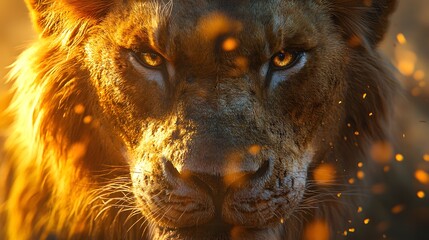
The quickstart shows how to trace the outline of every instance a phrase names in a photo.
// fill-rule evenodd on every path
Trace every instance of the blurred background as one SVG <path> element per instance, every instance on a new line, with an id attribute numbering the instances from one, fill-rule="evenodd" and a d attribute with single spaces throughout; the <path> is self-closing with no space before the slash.
<path id="1" fill-rule="evenodd" d="M 365 214 L 364 220 L 368 231 L 374 231 L 378 239 L 429 239 L 429 0 L 400 0 L 398 8 L 392 19 L 390 29 L 380 48 L 385 57 L 397 68 L 397 76 L 404 88 L 404 101 L 397 105 L 396 130 L 391 132 L 397 141 L 379 149 L 375 146 L 374 151 L 386 156 L 388 159 L 379 164 L 381 171 L 374 171 L 373 182 L 371 188 L 375 200 L 364 209 L 357 209 Z M 25 49 L 36 36 L 32 29 L 29 17 L 23 0 L 0 0 L 0 112 L 10 103 L 4 91 L 9 87 L 5 80 L 9 68 L 21 51 Z M 358 229 L 354 229 L 352 222 L 350 228 L 343 231 L 344 238 L 370 239 L 359 237 Z M 5 130 L 0 127 L 0 145 L 5 137 Z"/>

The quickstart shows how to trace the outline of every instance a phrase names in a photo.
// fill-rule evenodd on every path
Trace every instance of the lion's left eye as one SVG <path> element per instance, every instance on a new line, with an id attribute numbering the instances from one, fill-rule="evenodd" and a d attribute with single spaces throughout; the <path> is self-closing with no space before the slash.
<path id="1" fill-rule="evenodd" d="M 156 53 L 150 52 L 145 52 L 141 53 L 138 53 L 136 54 L 139 60 L 145 67 L 152 68 L 159 68 L 164 62 L 164 61 L 163 57 Z"/>
<path id="2" fill-rule="evenodd" d="M 274 69 L 286 69 L 291 67 L 294 66 L 299 59 L 301 55 L 299 52 L 285 51 L 287 50 L 282 50 L 278 52 L 272 57 L 271 64 Z"/>

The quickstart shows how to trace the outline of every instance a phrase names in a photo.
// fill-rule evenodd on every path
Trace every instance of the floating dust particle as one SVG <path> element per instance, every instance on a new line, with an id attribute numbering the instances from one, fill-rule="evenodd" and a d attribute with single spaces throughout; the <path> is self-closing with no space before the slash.
<path id="1" fill-rule="evenodd" d="M 410 76 L 414 74 L 416 64 L 417 60 L 417 56 L 414 52 L 405 50 L 400 52 L 400 57 L 398 60 L 397 66 L 396 66 L 400 72 L 402 74 L 405 76 Z"/>
<path id="2" fill-rule="evenodd" d="M 401 162 L 404 160 L 404 156 L 401 154 L 399 153 L 395 155 L 395 157 L 396 161 Z"/>
<path id="3" fill-rule="evenodd" d="M 349 228 L 348 231 L 352 233 L 356 232 L 355 231 L 355 228 Z"/>
<path id="4" fill-rule="evenodd" d="M 406 136 L 405 132 L 404 134 L 403 132 L 402 137 L 405 138 Z"/>
<path id="5" fill-rule="evenodd" d="M 330 239 L 330 233 L 329 226 L 326 221 L 322 220 L 318 220 L 316 219 L 315 221 L 311 222 L 305 227 L 304 231 L 304 235 L 303 239 L 306 240 L 326 240 Z"/>
<path id="6" fill-rule="evenodd" d="M 365 173 L 362 171 L 358 171 L 357 173 L 357 177 L 359 180 L 363 180 L 365 176 Z"/>
<path id="7" fill-rule="evenodd" d="M 363 208 L 359 206 L 357 212 L 360 213 L 363 211 Z"/>
<path id="8" fill-rule="evenodd" d="M 363 163 L 361 162 L 359 162 L 357 166 L 360 168 L 364 167 L 363 166 Z"/>
<path id="9" fill-rule="evenodd" d="M 232 37 L 227 37 L 222 43 L 222 49 L 227 52 L 236 50 L 239 45 L 239 43 L 237 39 Z"/>
<path id="10" fill-rule="evenodd" d="M 354 134 L 354 135 L 359 136 L 360 135 L 359 131 L 355 131 Z"/>
<path id="11" fill-rule="evenodd" d="M 239 22 L 229 18 L 226 15 L 219 12 L 213 12 L 206 15 L 200 19 L 197 25 L 197 30 L 205 39 L 209 40 L 213 40 L 225 34 L 235 32 L 240 32 L 242 28 L 242 24 Z"/>
<path id="12" fill-rule="evenodd" d="M 373 2 L 373 0 L 363 0 L 363 4 L 367 7 L 368 7 L 372 6 Z"/>
<path id="13" fill-rule="evenodd" d="M 388 142 L 384 141 L 379 141 L 372 144 L 371 149 L 371 158 L 375 161 L 382 164 L 388 163 L 392 159 L 393 155 L 393 149 L 392 145 Z"/>
<path id="14" fill-rule="evenodd" d="M 425 72 L 422 70 L 418 70 L 414 73 L 413 77 L 416 81 L 420 81 L 424 79 L 425 77 Z"/>
<path id="15" fill-rule="evenodd" d="M 72 144 L 68 151 L 70 158 L 76 160 L 81 158 L 86 154 L 87 150 L 87 144 L 83 142 L 79 142 Z"/>
<path id="16" fill-rule="evenodd" d="M 404 209 L 405 208 L 404 205 L 400 204 L 396 205 L 391 209 L 391 211 L 393 214 L 397 214 L 401 213 Z"/>
<path id="17" fill-rule="evenodd" d="M 234 59 L 234 63 L 236 67 L 237 68 L 238 68 L 241 73 L 247 72 L 249 67 L 249 62 L 248 64 L 249 60 L 245 57 L 239 56 Z"/>
<path id="18" fill-rule="evenodd" d="M 84 105 L 80 104 L 77 104 L 76 106 L 75 104 L 74 111 L 76 114 L 83 114 L 85 110 L 85 109 Z"/>
<path id="19" fill-rule="evenodd" d="M 363 219 L 365 220 L 363 221 L 365 225 L 369 224 L 370 220 L 369 218 L 365 218 L 367 219 Z"/>
<path id="20" fill-rule="evenodd" d="M 350 122 L 349 124 L 348 122 L 347 125 L 350 129 L 351 125 Z"/>
<path id="21" fill-rule="evenodd" d="M 339 199 L 342 195 L 342 193 L 338 193 L 337 196 Z"/>
<path id="22" fill-rule="evenodd" d="M 385 184 L 379 183 L 381 184 L 374 184 L 371 188 L 372 193 L 375 194 L 382 194 L 386 192 L 386 188 Z"/>
<path id="23" fill-rule="evenodd" d="M 396 38 L 398 42 L 399 43 L 403 45 L 404 43 L 405 45 L 407 41 L 403 33 L 398 33 L 396 37 Z"/>
<path id="24" fill-rule="evenodd" d="M 248 150 L 249 153 L 254 156 L 258 155 L 261 151 L 262 147 L 259 145 L 255 145 L 257 144 L 250 146 Z"/>
<path id="25" fill-rule="evenodd" d="M 367 93 L 364 93 L 362 97 L 364 99 L 366 99 L 367 95 Z"/>
<path id="26" fill-rule="evenodd" d="M 429 162 L 429 154 L 424 154 L 423 156 L 423 160 L 427 162 Z"/>
<path id="27" fill-rule="evenodd" d="M 388 172 L 390 171 L 390 166 L 384 166 L 383 171 L 387 173 Z"/>
<path id="28" fill-rule="evenodd" d="M 91 117 L 93 116 L 87 115 L 89 116 L 85 116 L 83 119 L 83 121 L 86 125 L 87 124 L 91 123 L 93 118 Z"/>
<path id="29" fill-rule="evenodd" d="M 417 197 L 421 199 L 425 198 L 425 192 L 423 191 L 418 191 L 417 193 Z"/>
<path id="30" fill-rule="evenodd" d="M 230 233 L 231 239 L 241 239 L 242 235 L 246 232 L 246 229 L 243 227 L 238 226 L 234 226 L 231 230 Z"/>
<path id="31" fill-rule="evenodd" d="M 284 219 L 282 217 L 280 220 L 280 223 L 284 224 L 282 223 L 284 223 Z"/>
<path id="32" fill-rule="evenodd" d="M 414 175 L 415 177 L 420 183 L 425 184 L 429 183 L 429 174 L 422 170 L 417 170 Z"/>
<path id="33" fill-rule="evenodd" d="M 327 185 L 332 184 L 335 178 L 336 171 L 334 166 L 331 164 L 320 164 L 313 172 L 313 177 L 317 185 Z"/>
<path id="34" fill-rule="evenodd" d="M 338 104 L 341 104 L 342 102 L 343 101 L 339 101 Z"/>
<path id="35" fill-rule="evenodd" d="M 422 92 L 420 88 L 414 87 L 411 91 L 411 95 L 415 97 L 420 96 Z"/>
<path id="36" fill-rule="evenodd" d="M 373 117 L 373 113 L 371 111 L 368 115 L 371 117 L 372 115 Z"/>
<path id="37" fill-rule="evenodd" d="M 347 43 L 351 48 L 355 48 L 361 46 L 362 42 L 361 38 L 360 37 L 356 35 L 352 35 L 348 40 Z"/>

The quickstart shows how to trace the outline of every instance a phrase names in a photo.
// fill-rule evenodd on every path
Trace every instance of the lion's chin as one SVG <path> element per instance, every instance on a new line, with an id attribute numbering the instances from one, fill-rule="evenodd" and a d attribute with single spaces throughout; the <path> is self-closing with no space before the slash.
<path id="1" fill-rule="evenodd" d="M 275 227 L 267 228 L 248 228 L 239 226 L 225 225 L 208 225 L 184 228 L 178 228 L 178 229 L 158 227 L 154 232 L 154 239 L 160 239 L 165 240 L 169 239 L 186 240 L 192 240 L 196 239 L 200 240 L 220 240 L 224 239 L 239 240 L 252 240 L 281 239 L 282 234 L 282 230 L 281 224 Z"/>

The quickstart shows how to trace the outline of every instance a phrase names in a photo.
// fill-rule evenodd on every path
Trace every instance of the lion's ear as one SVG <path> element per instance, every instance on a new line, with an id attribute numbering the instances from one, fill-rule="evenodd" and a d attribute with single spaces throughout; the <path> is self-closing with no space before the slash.
<path id="1" fill-rule="evenodd" d="M 54 28 L 58 28 L 55 25 L 67 18 L 74 17 L 77 19 L 83 19 L 94 20 L 99 19 L 106 15 L 111 8 L 119 1 L 117 0 L 26 0 L 27 5 L 30 10 L 33 22 L 39 32 L 52 32 Z"/>
<path id="2" fill-rule="evenodd" d="M 394 10 L 396 6 L 397 0 L 327 0 L 331 2 L 331 10 L 335 21 L 341 28 L 345 36 L 355 43 L 358 41 L 364 41 L 372 47 L 376 46 L 384 36 L 388 26 L 388 18 Z"/>

